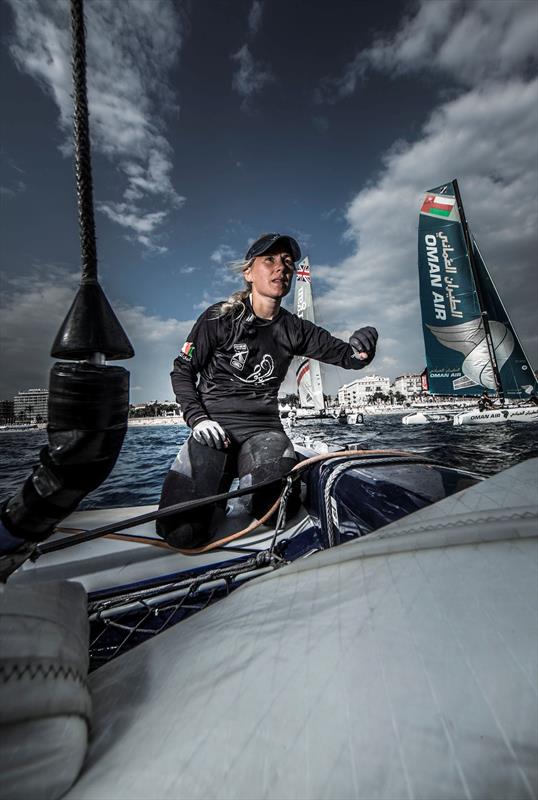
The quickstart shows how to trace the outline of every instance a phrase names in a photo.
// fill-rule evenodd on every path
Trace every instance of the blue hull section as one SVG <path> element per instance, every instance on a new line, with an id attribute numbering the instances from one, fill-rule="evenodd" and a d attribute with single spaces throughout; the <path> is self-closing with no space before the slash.
<path id="1" fill-rule="evenodd" d="M 308 477 L 308 509 L 316 524 L 316 537 L 328 548 L 367 534 L 479 482 L 481 478 L 474 474 L 425 462 L 415 457 L 395 457 L 388 459 L 382 458 L 334 459 L 311 470 Z"/>

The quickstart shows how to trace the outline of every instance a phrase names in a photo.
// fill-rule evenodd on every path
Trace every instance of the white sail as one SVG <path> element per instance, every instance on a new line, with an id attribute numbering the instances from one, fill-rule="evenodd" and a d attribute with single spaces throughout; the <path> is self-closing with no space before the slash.
<path id="1" fill-rule="evenodd" d="M 495 391 L 496 386 L 490 354 L 482 319 L 478 317 L 469 321 L 446 327 L 426 326 L 439 342 L 446 347 L 453 349 L 463 354 L 464 359 L 461 365 L 463 376 L 454 380 L 453 384 L 455 389 L 480 385 Z M 508 360 L 514 350 L 515 342 L 512 332 L 502 323 L 495 320 L 490 320 L 489 325 L 491 339 L 499 371 Z"/>
<path id="2" fill-rule="evenodd" d="M 317 412 L 324 409 L 323 389 L 319 361 L 307 358 L 296 359 L 296 377 L 299 395 L 300 408 L 314 408 Z M 307 256 L 297 265 L 294 306 L 294 312 L 301 318 L 314 322 L 314 315 L 312 295 L 310 265 Z"/>

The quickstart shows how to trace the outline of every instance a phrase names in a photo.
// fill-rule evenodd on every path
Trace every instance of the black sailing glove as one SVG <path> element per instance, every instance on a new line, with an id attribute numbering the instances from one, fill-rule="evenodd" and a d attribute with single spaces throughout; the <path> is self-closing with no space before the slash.
<path id="1" fill-rule="evenodd" d="M 364 367 L 371 362 L 375 356 L 378 333 L 374 327 L 366 326 L 355 331 L 351 336 L 349 341 L 355 352 L 354 356 L 360 360 Z"/>

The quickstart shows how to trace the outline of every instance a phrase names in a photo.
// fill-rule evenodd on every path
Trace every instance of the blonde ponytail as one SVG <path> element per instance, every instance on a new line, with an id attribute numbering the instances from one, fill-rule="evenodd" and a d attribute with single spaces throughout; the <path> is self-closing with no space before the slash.
<path id="1" fill-rule="evenodd" d="M 243 289 L 234 292 L 222 303 L 217 311 L 216 316 L 218 318 L 230 313 L 234 314 L 239 311 L 239 316 L 243 315 L 245 308 L 245 301 L 248 299 L 251 292 L 251 285 L 244 279 L 245 285 Z M 254 259 L 229 262 L 230 270 L 237 275 L 242 274 L 244 277 L 244 272 L 252 265 Z"/>

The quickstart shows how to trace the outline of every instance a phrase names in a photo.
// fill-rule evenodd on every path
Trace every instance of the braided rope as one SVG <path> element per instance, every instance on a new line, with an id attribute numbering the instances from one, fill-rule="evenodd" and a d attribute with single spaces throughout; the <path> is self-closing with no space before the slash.
<path id="1" fill-rule="evenodd" d="M 83 0 L 71 0 L 71 21 L 73 48 L 72 59 L 74 110 L 74 151 L 81 252 L 81 283 L 92 283 L 97 281 L 97 257 L 94 215 L 88 104 L 87 100 L 85 31 L 83 7 Z"/>

